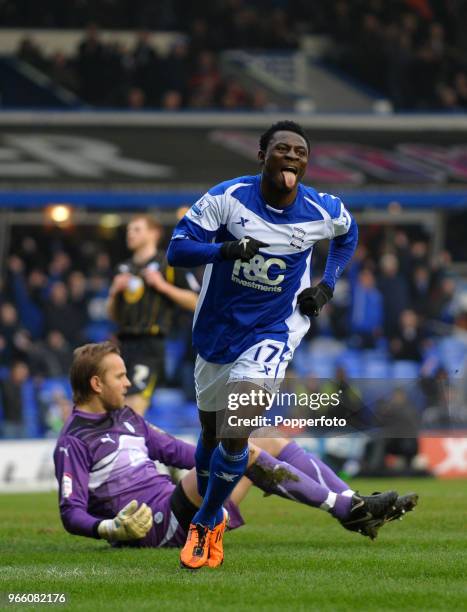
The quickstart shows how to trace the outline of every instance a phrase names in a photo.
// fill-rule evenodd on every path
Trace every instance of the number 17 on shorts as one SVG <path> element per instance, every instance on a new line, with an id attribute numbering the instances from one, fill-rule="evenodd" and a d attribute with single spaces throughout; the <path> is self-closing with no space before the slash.
<path id="1" fill-rule="evenodd" d="M 251 347 L 238 358 L 230 371 L 229 382 L 248 380 L 252 381 L 269 391 L 276 392 L 284 377 L 287 366 L 292 357 L 292 353 L 288 348 L 285 343 L 280 341 L 267 339 L 260 342 Z"/>

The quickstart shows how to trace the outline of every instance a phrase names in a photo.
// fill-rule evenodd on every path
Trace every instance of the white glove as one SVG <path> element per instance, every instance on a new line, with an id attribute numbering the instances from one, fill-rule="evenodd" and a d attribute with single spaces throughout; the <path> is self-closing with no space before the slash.
<path id="1" fill-rule="evenodd" d="M 103 520 L 98 526 L 98 533 L 100 537 L 109 541 L 124 541 L 135 540 L 143 538 L 151 528 L 153 524 L 153 518 L 151 509 L 144 503 L 138 508 L 138 502 L 133 500 L 121 509 L 115 518 Z"/>

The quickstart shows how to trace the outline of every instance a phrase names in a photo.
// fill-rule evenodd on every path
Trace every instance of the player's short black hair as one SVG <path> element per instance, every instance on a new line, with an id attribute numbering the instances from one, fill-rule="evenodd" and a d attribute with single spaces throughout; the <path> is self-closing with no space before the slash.
<path id="1" fill-rule="evenodd" d="M 267 131 L 262 134 L 259 141 L 259 146 L 261 151 L 265 152 L 272 137 L 276 132 L 281 131 L 288 131 L 296 133 L 302 137 L 303 137 L 307 144 L 308 152 L 310 151 L 310 142 L 304 130 L 300 125 L 293 121 L 289 120 L 284 120 L 275 123 L 269 127 Z"/>

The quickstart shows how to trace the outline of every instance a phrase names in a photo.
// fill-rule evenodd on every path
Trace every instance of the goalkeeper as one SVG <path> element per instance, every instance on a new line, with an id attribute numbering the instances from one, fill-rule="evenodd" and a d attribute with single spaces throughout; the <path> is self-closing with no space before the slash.
<path id="1" fill-rule="evenodd" d="M 202 502 L 198 494 L 194 463 L 195 447 L 171 436 L 150 425 L 125 404 L 125 396 L 131 384 L 127 377 L 125 365 L 116 346 L 109 342 L 82 346 L 75 351 L 70 376 L 75 406 L 59 437 L 54 454 L 55 470 L 59 486 L 59 503 L 62 522 L 69 533 L 107 540 L 113 544 L 151 547 L 180 546 L 184 544 L 192 517 Z M 356 494 L 316 457 L 307 453 L 296 444 L 285 439 L 264 439 L 251 446 L 247 477 L 241 480 L 224 506 L 228 513 L 230 529 L 244 524 L 238 506 L 253 482 L 268 494 L 275 494 L 327 511 L 339 520 L 344 527 L 374 538 L 381 526 L 413 508 L 417 500 L 415 495 L 398 497 L 394 492 L 394 502 L 389 512 L 383 512 L 363 529 L 334 512 L 344 500 Z M 177 486 L 157 470 L 154 459 L 169 465 L 190 470 Z M 212 546 L 207 565 L 218 566 L 222 561 L 222 550 Z"/>

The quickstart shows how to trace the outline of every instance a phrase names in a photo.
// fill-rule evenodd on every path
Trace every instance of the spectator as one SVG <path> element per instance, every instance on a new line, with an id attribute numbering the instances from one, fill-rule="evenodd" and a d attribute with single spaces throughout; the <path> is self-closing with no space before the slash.
<path id="1" fill-rule="evenodd" d="M 131 55 L 132 67 L 132 90 L 136 89 L 144 93 L 143 100 L 149 100 L 149 106 L 154 106 L 158 104 L 162 92 L 161 84 L 162 76 L 161 63 L 154 49 L 150 43 L 150 32 L 143 31 L 138 34 L 137 38 L 136 45 Z"/>
<path id="2" fill-rule="evenodd" d="M 78 49 L 76 65 L 80 81 L 80 96 L 87 102 L 99 106 L 105 98 L 108 92 L 106 86 L 106 82 L 103 76 L 106 67 L 105 62 L 105 49 L 103 44 L 100 39 L 100 35 L 96 24 L 89 24 L 86 30 L 85 37 L 79 45 Z"/>
<path id="3" fill-rule="evenodd" d="M 0 393 L 2 402 L 3 412 L 2 434 L 4 438 L 24 438 L 26 434 L 23 412 L 23 385 L 29 377 L 29 370 L 27 364 L 21 361 L 17 361 L 12 364 L 9 376 L 4 380 L 0 382 Z"/>
<path id="4" fill-rule="evenodd" d="M 228 110 L 235 110 L 247 108 L 247 96 L 246 92 L 239 82 L 231 79 L 226 85 L 220 99 L 221 108 Z"/>
<path id="5" fill-rule="evenodd" d="M 127 101 L 127 105 L 128 109 L 133 110 L 139 110 L 143 109 L 146 105 L 146 96 L 144 92 L 141 88 L 134 87 L 129 89 L 128 94 Z"/>
<path id="6" fill-rule="evenodd" d="M 48 63 L 37 43 L 30 37 L 25 37 L 21 42 L 17 52 L 17 58 L 41 70 L 46 70 L 48 66 Z"/>
<path id="7" fill-rule="evenodd" d="M 83 339 L 77 310 L 70 302 L 67 287 L 63 282 L 55 282 L 50 289 L 49 300 L 45 303 L 44 310 L 45 329 L 47 334 L 51 331 L 56 330 L 62 333 L 66 340 L 73 345 L 80 343 Z"/>
<path id="8" fill-rule="evenodd" d="M 45 269 L 45 265 L 47 260 L 45 249 L 39 247 L 36 239 L 31 236 L 25 236 L 21 241 L 19 250 L 17 254 L 24 263 L 27 271 L 34 269 Z"/>
<path id="9" fill-rule="evenodd" d="M 65 282 L 68 275 L 71 270 L 71 259 L 68 253 L 62 250 L 60 250 L 54 253 L 52 260 L 49 265 L 48 273 L 50 282 L 61 281 Z"/>
<path id="10" fill-rule="evenodd" d="M 2 355 L 5 365 L 8 365 L 12 360 L 21 356 L 22 352 L 21 348 L 18 344 L 18 334 L 21 330 L 17 311 L 14 305 L 8 301 L 0 305 L 0 337 L 2 340 L 0 346 L 3 346 Z"/>
<path id="11" fill-rule="evenodd" d="M 177 92 L 181 98 L 182 102 L 181 107 L 187 95 L 187 86 L 189 78 L 189 48 L 187 43 L 182 40 L 178 40 L 164 62 L 163 70 L 164 76 L 164 85 L 166 92 Z"/>
<path id="12" fill-rule="evenodd" d="M 353 290 L 350 327 L 352 336 L 352 343 L 359 348 L 374 348 L 377 338 L 382 334 L 383 314 L 383 303 L 381 293 L 376 287 L 374 275 L 371 271 L 365 268 L 360 272 L 357 283 Z"/>
<path id="13" fill-rule="evenodd" d="M 439 366 L 433 375 L 427 375 L 422 372 L 422 376 L 420 379 L 420 386 L 425 397 L 426 404 L 426 408 L 423 415 L 423 421 L 425 425 L 432 426 L 449 427 L 451 424 L 449 399 L 451 382 L 447 371 L 443 366 Z"/>
<path id="14" fill-rule="evenodd" d="M 52 394 L 52 396 L 43 407 L 44 411 L 42 414 L 42 425 L 45 431 L 47 437 L 57 437 L 65 422 L 72 412 L 73 404 L 67 396 L 62 388 L 57 387 Z"/>
<path id="15" fill-rule="evenodd" d="M 60 331 L 52 330 L 47 334 L 45 341 L 40 341 L 35 343 L 30 346 L 28 357 L 32 376 L 47 378 L 54 378 L 67 377 L 72 359 L 72 348 Z"/>
<path id="16" fill-rule="evenodd" d="M 73 92 L 79 92 L 79 81 L 74 68 L 73 62 L 68 59 L 63 52 L 57 52 L 52 56 L 50 65 L 47 71 L 50 78 L 57 84 Z"/>
<path id="17" fill-rule="evenodd" d="M 41 307 L 41 299 L 40 290 L 43 289 L 47 281 L 39 271 L 34 270 L 30 275 L 28 284 L 24 277 L 24 262 L 18 257 L 13 255 L 8 259 L 9 279 L 11 294 L 18 310 L 19 318 L 33 339 L 40 337 L 43 330 L 43 315 Z"/>
<path id="18" fill-rule="evenodd" d="M 467 71 L 458 71 L 455 76 L 454 80 L 457 97 L 459 103 L 463 108 L 467 108 Z"/>
<path id="19" fill-rule="evenodd" d="M 412 310 L 404 310 L 400 316 L 399 334 L 390 341 L 390 350 L 394 359 L 401 360 L 407 360 L 421 362 L 422 358 L 422 347 L 423 335 L 419 327 L 419 320 L 417 314 Z"/>
<path id="20" fill-rule="evenodd" d="M 182 96 L 180 92 L 175 90 L 169 90 L 164 93 L 162 100 L 162 109 L 170 111 L 177 111 L 181 109 L 183 104 L 183 100 Z"/>
<path id="21" fill-rule="evenodd" d="M 91 275 L 95 275 L 107 280 L 112 276 L 113 272 L 111 262 L 108 253 L 101 251 L 96 254 L 95 264 L 92 268 Z"/>
<path id="22" fill-rule="evenodd" d="M 347 279 L 343 278 L 336 286 L 334 293 L 332 302 L 327 305 L 327 313 L 329 317 L 329 321 L 332 331 L 332 335 L 339 340 L 347 339 L 349 336 L 349 320 L 348 313 L 350 308 L 351 298 L 351 292 L 350 285 Z"/>
<path id="23" fill-rule="evenodd" d="M 455 316 L 455 303 L 456 283 L 454 278 L 448 276 L 441 279 L 439 284 L 430 302 L 431 308 L 431 316 L 445 323 L 452 324 Z"/>
<path id="24" fill-rule="evenodd" d="M 391 253 L 387 253 L 382 256 L 380 263 L 381 269 L 381 276 L 379 280 L 379 289 L 382 295 L 383 301 L 383 311 L 384 315 L 383 324 L 385 335 L 390 338 L 394 337 L 398 332 L 399 320 L 401 313 L 409 306 L 409 295 L 407 282 L 398 272 L 399 265 L 396 256 Z"/>
<path id="25" fill-rule="evenodd" d="M 429 260 L 428 253 L 428 245 L 426 241 L 422 240 L 417 240 L 413 242 L 410 250 L 411 254 L 411 262 L 412 268 L 417 265 L 427 265 Z"/>
<path id="26" fill-rule="evenodd" d="M 376 407 L 374 414 L 374 425 L 380 432 L 366 445 L 363 471 L 368 475 L 381 475 L 390 472 L 386 463 L 387 455 L 391 454 L 400 458 L 402 462 L 401 470 L 411 470 L 414 458 L 418 455 L 418 435 L 420 424 L 420 418 L 413 404 L 403 388 L 396 388 L 388 400 L 381 400 Z"/>
<path id="27" fill-rule="evenodd" d="M 411 291 L 411 301 L 414 311 L 421 316 L 425 316 L 429 315 L 430 303 L 431 277 L 429 268 L 426 266 L 419 266 L 415 268 L 413 275 Z"/>
<path id="28" fill-rule="evenodd" d="M 414 260 L 413 250 L 411 250 L 410 242 L 407 233 L 401 229 L 397 229 L 395 233 L 392 241 L 395 249 L 395 253 L 399 262 L 399 272 L 405 276 L 410 276 L 414 265 L 413 258 Z"/>
<path id="29" fill-rule="evenodd" d="M 210 108 L 215 106 L 221 83 L 221 79 L 216 57 L 211 51 L 203 51 L 198 55 L 195 70 L 189 81 L 189 106 L 197 108 Z"/>

